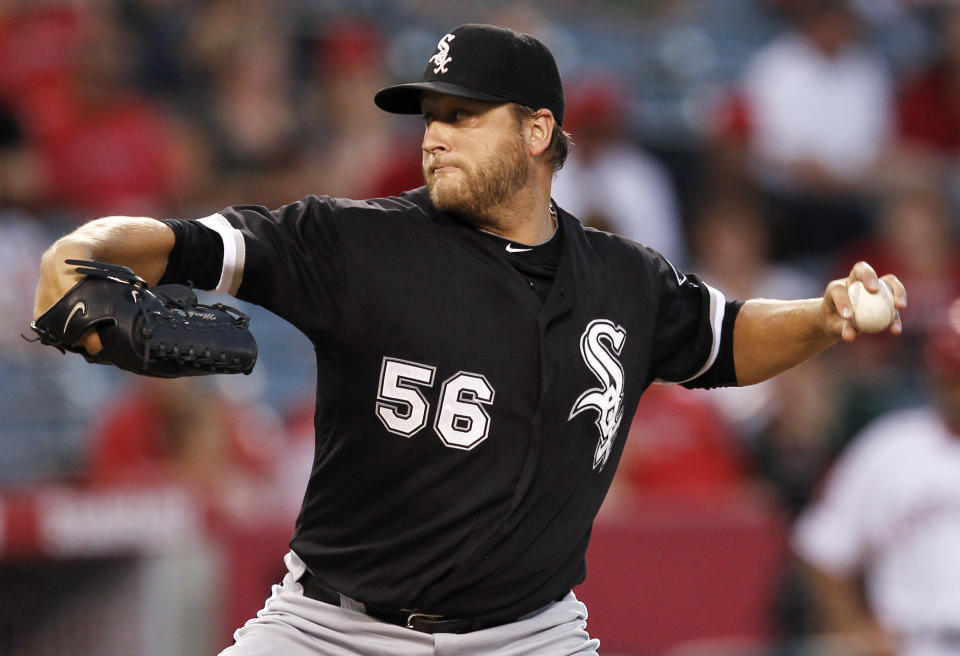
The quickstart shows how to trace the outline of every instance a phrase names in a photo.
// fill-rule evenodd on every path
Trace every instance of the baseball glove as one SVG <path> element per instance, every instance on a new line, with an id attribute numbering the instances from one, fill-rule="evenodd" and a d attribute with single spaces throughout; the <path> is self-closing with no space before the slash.
<path id="1" fill-rule="evenodd" d="M 150 287 L 128 267 L 82 260 L 65 260 L 79 273 L 86 276 L 31 325 L 41 342 L 61 350 L 81 353 L 89 362 L 113 365 L 133 373 L 165 378 L 222 373 L 251 373 L 257 358 L 257 344 L 248 329 L 249 317 L 236 309 L 221 304 L 201 305 L 190 287 L 172 284 Z M 103 345 L 103 350 L 92 356 L 75 343 L 91 328 L 96 329 Z"/>

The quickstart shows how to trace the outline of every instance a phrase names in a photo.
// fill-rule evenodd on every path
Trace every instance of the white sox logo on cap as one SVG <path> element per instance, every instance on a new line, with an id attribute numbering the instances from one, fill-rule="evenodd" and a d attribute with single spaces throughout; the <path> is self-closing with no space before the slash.
<path id="1" fill-rule="evenodd" d="M 492 103 L 515 103 L 536 109 L 545 108 L 551 111 L 558 124 L 562 124 L 564 105 L 562 85 L 556 63 L 548 48 L 534 37 L 502 27 L 478 24 L 465 24 L 455 28 L 441 38 L 427 60 L 421 81 L 394 85 L 379 90 L 374 97 L 375 103 L 385 111 L 404 114 L 420 114 L 423 93 L 431 92 Z M 456 57 L 451 56 L 452 42 L 456 38 Z M 455 59 L 457 66 L 450 66 Z"/>
<path id="2" fill-rule="evenodd" d="M 444 74 L 448 72 L 447 65 L 453 60 L 449 55 L 450 42 L 455 38 L 455 35 L 448 33 L 438 42 L 437 51 L 428 61 L 437 64 L 433 70 L 434 74 Z"/>

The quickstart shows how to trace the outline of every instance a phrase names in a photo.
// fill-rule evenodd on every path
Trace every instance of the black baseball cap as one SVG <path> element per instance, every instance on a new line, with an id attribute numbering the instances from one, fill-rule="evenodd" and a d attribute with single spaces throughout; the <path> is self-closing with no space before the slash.
<path id="1" fill-rule="evenodd" d="M 546 46 L 534 37 L 502 27 L 479 24 L 465 24 L 457 27 L 440 40 L 423 73 L 422 81 L 391 86 L 377 92 L 374 99 L 377 106 L 388 112 L 402 114 L 420 114 L 422 93 L 428 91 L 488 102 L 513 102 L 536 109 L 550 109 L 559 125 L 563 122 L 564 104 L 562 84 L 554 57 Z"/>

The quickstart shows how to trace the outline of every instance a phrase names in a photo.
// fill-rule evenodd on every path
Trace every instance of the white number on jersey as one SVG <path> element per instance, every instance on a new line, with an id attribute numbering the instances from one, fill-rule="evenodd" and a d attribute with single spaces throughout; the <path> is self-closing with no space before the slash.
<path id="1" fill-rule="evenodd" d="M 416 385 L 433 386 L 435 368 L 414 363 L 385 357 L 382 366 L 376 408 L 376 415 L 390 432 L 406 437 L 410 437 L 418 432 L 427 424 L 427 415 L 429 411 L 429 404 Z"/>
<path id="2" fill-rule="evenodd" d="M 485 377 L 475 374 L 460 372 L 444 382 L 441 392 L 440 408 L 435 421 L 435 430 L 447 447 L 470 450 L 488 437 L 490 417 L 481 404 L 491 404 L 494 397 L 494 391 Z"/>
<path id="3" fill-rule="evenodd" d="M 434 429 L 444 444 L 452 449 L 472 450 L 489 436 L 490 416 L 482 406 L 493 403 L 495 391 L 483 375 L 459 371 L 442 384 L 439 407 L 434 422 Z M 431 406 L 418 386 L 433 387 L 435 367 L 384 356 L 380 377 L 375 413 L 389 432 L 406 437 L 411 437 L 418 433 L 427 425 Z"/>

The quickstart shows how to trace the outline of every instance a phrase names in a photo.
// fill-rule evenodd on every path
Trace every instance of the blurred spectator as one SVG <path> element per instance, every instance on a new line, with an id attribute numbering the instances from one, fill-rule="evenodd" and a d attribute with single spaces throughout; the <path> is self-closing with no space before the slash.
<path id="1" fill-rule="evenodd" d="M 0 260 L 4 267 L 4 282 L 0 287 L 0 304 L 4 309 L 0 316 L 0 352 L 22 351 L 27 343 L 19 334 L 27 331 L 33 316 L 33 296 L 39 277 L 39 264 L 41 256 L 53 237 L 50 231 L 38 218 L 20 211 L 5 208 L 0 196 Z"/>
<path id="2" fill-rule="evenodd" d="M 223 206 L 227 198 L 243 198 L 248 202 L 274 207 L 291 197 L 284 179 L 299 162 L 298 141 L 301 136 L 295 109 L 291 101 L 290 63 L 285 58 L 285 48 L 273 39 L 261 38 L 254 42 L 237 44 L 215 72 L 205 125 L 205 133 L 211 144 L 213 165 L 217 172 L 216 190 L 219 198 L 211 199 L 214 207 Z"/>
<path id="3" fill-rule="evenodd" d="M 808 273 L 795 267 L 773 261 L 771 257 L 770 226 L 765 223 L 759 203 L 752 194 L 726 192 L 708 197 L 697 211 L 691 226 L 694 270 L 728 297 L 737 299 L 766 298 L 797 299 L 822 295 L 822 286 Z M 749 439 L 768 421 L 775 395 L 773 380 L 748 387 L 711 390 L 710 398 L 745 439 Z"/>
<path id="4" fill-rule="evenodd" d="M 189 43 L 190 26 L 195 24 L 206 3 L 198 3 L 193 0 L 125 0 L 117 5 L 117 13 L 122 23 L 137 36 L 139 60 L 138 86 L 153 97 L 169 98 L 175 101 L 188 99 L 195 91 L 197 71 L 190 68 L 185 46 Z"/>
<path id="5" fill-rule="evenodd" d="M 39 276 L 40 256 L 55 236 L 54 230 L 38 217 L 5 205 L 0 197 L 0 260 L 3 264 L 4 282 L 0 289 L 0 390 L 0 484 L 44 477 L 70 477 L 76 473 L 81 448 L 80 432 L 89 413 L 93 411 L 106 385 L 101 368 L 90 369 L 80 358 L 66 358 L 54 350 L 29 343 L 21 335 L 33 336 L 29 327 L 33 312 L 33 297 Z"/>
<path id="6" fill-rule="evenodd" d="M 892 182 L 881 199 L 877 231 L 872 238 L 854 245 L 838 258 L 836 271 L 859 260 L 867 260 L 881 272 L 896 271 L 908 290 L 910 305 L 904 317 L 904 334 L 897 340 L 888 335 L 877 335 L 870 339 L 860 339 L 838 354 L 844 361 L 848 430 L 855 431 L 892 406 L 899 407 L 917 403 L 923 393 L 917 363 L 920 359 L 926 331 L 933 325 L 945 306 L 960 293 L 960 249 L 951 218 L 951 208 L 942 190 L 935 185 Z"/>
<path id="7" fill-rule="evenodd" d="M 34 150 L 27 141 L 22 124 L 10 105 L 5 104 L 0 95 L 0 207 L 11 206 L 26 209 L 35 207 L 40 191 L 40 175 L 38 158 Z"/>
<path id="8" fill-rule="evenodd" d="M 911 76 L 902 83 L 897 104 L 898 135 L 905 145 L 942 155 L 955 155 L 960 152 L 960 6 L 950 3 L 944 3 L 937 25 L 940 35 L 940 56 L 929 66 Z"/>
<path id="9" fill-rule="evenodd" d="M 711 390 L 705 399 L 720 409 L 722 415 L 735 429 L 742 460 L 748 463 L 755 487 L 791 520 L 806 505 L 819 478 L 840 446 L 846 411 L 842 383 L 833 372 L 841 369 L 827 352 L 768 381 L 747 387 Z M 711 196 L 698 211 L 692 229 L 696 271 L 731 298 L 808 298 L 822 295 L 821 286 L 806 271 L 771 260 L 769 226 L 764 222 L 757 199 L 742 192 Z M 804 609 L 798 602 L 799 587 L 793 571 L 785 567 L 773 596 L 772 619 L 776 638 L 787 639 L 801 635 L 807 627 Z"/>
<path id="10" fill-rule="evenodd" d="M 672 179 L 665 166 L 633 143 L 627 129 L 626 112 L 628 101 L 624 87 L 612 78 L 596 77 L 567 85 L 564 128 L 572 134 L 574 142 L 565 165 L 556 176 L 552 193 L 559 205 L 579 218 L 587 225 L 615 233 L 657 249 L 679 266 L 687 263 L 687 250 Z"/>
<path id="11" fill-rule="evenodd" d="M 843 443 L 844 415 L 842 383 L 831 371 L 836 371 L 836 363 L 831 363 L 831 354 L 823 354 L 772 380 L 769 414 L 761 431 L 751 442 L 749 446 L 756 474 L 778 504 L 792 519 L 809 503 L 816 484 Z"/>
<path id="12" fill-rule="evenodd" d="M 957 164 L 957 156 L 960 152 L 960 7 L 954 3 L 943 3 L 933 15 L 934 34 L 939 36 L 938 56 L 926 66 L 914 72 L 900 82 L 897 109 L 899 143 L 884 172 L 892 183 L 912 180 L 940 185 L 949 190 L 955 207 L 960 196 L 960 168 Z"/>
<path id="13" fill-rule="evenodd" d="M 329 195 L 359 198 L 395 194 L 423 184 L 418 148 L 411 153 L 409 139 L 395 134 L 392 128 L 393 119 L 370 101 L 376 91 L 387 85 L 383 63 L 384 40 L 378 26 L 369 20 L 343 15 L 325 22 L 316 54 L 313 78 L 316 108 L 311 120 L 316 131 L 316 140 L 311 146 L 306 174 L 311 189 L 320 188 Z"/>
<path id="14" fill-rule="evenodd" d="M 34 128 L 45 177 L 46 192 L 53 206 L 78 219 L 113 214 L 142 215 L 166 215 L 174 201 L 192 181 L 191 172 L 181 169 L 193 158 L 183 153 L 186 143 L 169 117 L 156 105 L 134 91 L 131 82 L 133 58 L 117 53 L 131 53 L 130 35 L 123 32 L 108 13 L 104 12 L 86 21 L 70 85 L 63 89 L 57 104 L 58 115 L 45 124 L 37 123 Z"/>
<path id="15" fill-rule="evenodd" d="M 648 388 L 641 400 L 627 439 L 616 477 L 604 505 L 604 511 L 608 513 L 621 507 L 647 499 L 664 500 L 681 503 L 715 503 L 733 499 L 743 492 L 747 477 L 740 446 L 732 429 L 704 394 L 676 386 L 655 384 Z"/>
<path id="16" fill-rule="evenodd" d="M 850 240 L 863 235 L 870 227 L 870 213 L 864 197 L 888 142 L 892 121 L 891 81 L 882 61 L 868 50 L 861 38 L 858 17 L 843 0 L 810 0 L 796 5 L 796 26 L 773 41 L 754 56 L 743 77 L 741 91 L 755 178 L 769 195 L 775 227 L 777 256 L 829 254 Z"/>
<path id="17" fill-rule="evenodd" d="M 195 70 L 201 71 L 205 84 L 196 93 L 194 112 L 209 150 L 208 155 L 215 173 L 203 200 L 207 208 L 219 208 L 240 197 L 246 203 L 275 207 L 306 192 L 298 176 L 301 163 L 304 122 L 299 118 L 294 102 L 295 83 L 292 44 L 286 29 L 284 9 L 259 0 L 245 0 L 241 2 L 211 2 L 203 8 L 190 33 L 186 54 Z"/>
<path id="18" fill-rule="evenodd" d="M 882 195 L 877 228 L 872 238 L 856 244 L 840 255 L 836 270 L 840 271 L 859 260 L 868 260 L 881 273 L 895 271 L 909 292 L 909 320 L 903 325 L 907 342 L 895 345 L 888 339 L 870 340 L 872 346 L 886 350 L 894 348 L 901 356 L 890 353 L 888 357 L 897 357 L 899 365 L 908 365 L 915 361 L 919 341 L 927 327 L 933 323 L 949 300 L 960 294 L 960 244 L 952 218 L 952 208 L 942 189 L 928 183 L 917 184 L 907 182 L 893 185 Z M 885 360 L 874 352 L 874 360 Z"/>
<path id="19" fill-rule="evenodd" d="M 817 484 L 844 443 L 844 405 L 843 380 L 837 377 L 838 363 L 830 352 L 814 358 L 770 381 L 769 400 L 763 418 L 765 422 L 757 434 L 750 436 L 745 446 L 750 458 L 760 493 L 770 499 L 784 514 L 790 524 L 810 501 Z M 774 589 L 770 612 L 773 635 L 779 643 L 789 643 L 809 634 L 811 620 L 808 606 L 805 602 L 807 591 L 797 566 L 786 558 L 779 579 Z"/>
<path id="20" fill-rule="evenodd" d="M 761 205 L 754 195 L 735 193 L 717 193 L 706 200 L 696 213 L 691 230 L 696 271 L 728 297 L 741 299 L 760 298 L 798 299 L 822 295 L 821 284 L 805 270 L 772 260 L 770 225 L 765 224 Z"/>
<path id="21" fill-rule="evenodd" d="M 235 404 L 219 394 L 209 380 L 204 378 L 161 379 L 136 376 L 125 394 L 115 399 L 96 425 L 89 460 L 89 478 L 92 483 L 132 485 L 174 483 L 186 485 L 211 500 L 216 508 L 231 518 L 257 517 L 258 513 L 275 512 L 285 499 L 278 490 L 277 464 L 283 448 L 279 425 L 272 414 L 256 404 Z"/>
<path id="22" fill-rule="evenodd" d="M 86 21 L 85 11 L 78 3 L 56 2 L 31 2 L 27 0 L 14 0 L 0 3 L 0 99 L 5 99 L 21 118 L 39 126 L 48 125 L 62 112 L 59 103 L 73 76 L 73 67 L 81 47 L 82 34 Z"/>
<path id="23" fill-rule="evenodd" d="M 795 535 L 795 549 L 806 565 L 807 578 L 825 631 L 837 633 L 861 653 L 930 656 L 957 654 L 960 649 L 960 501 L 960 300 L 952 304 L 945 320 L 933 330 L 925 348 L 925 360 L 932 384 L 934 404 L 928 406 L 893 412 L 876 421 L 855 438 L 830 475 L 822 497 L 799 520 Z M 859 586 L 860 576 L 865 578 L 865 599 Z"/>

